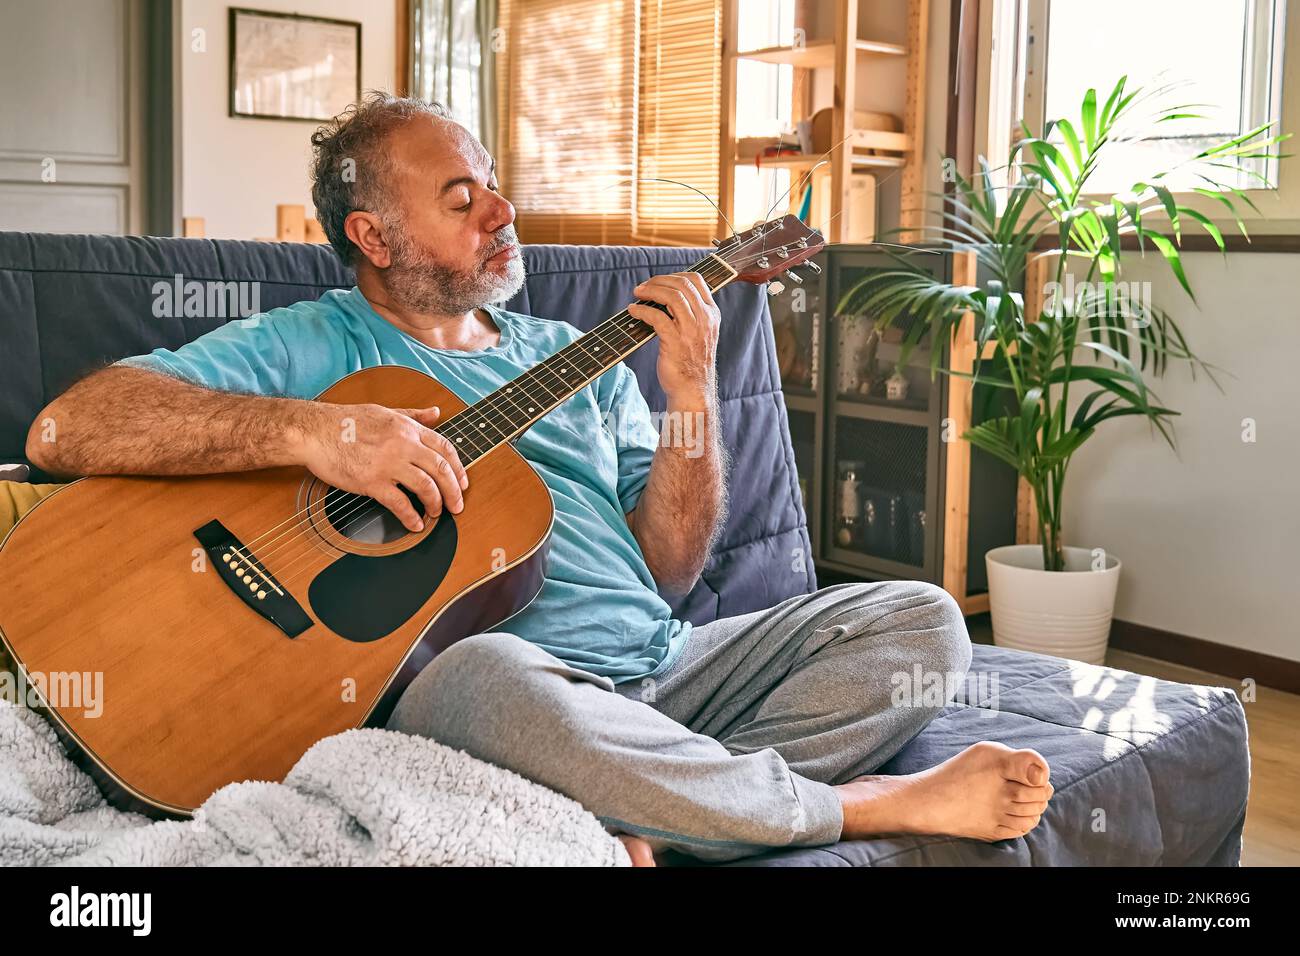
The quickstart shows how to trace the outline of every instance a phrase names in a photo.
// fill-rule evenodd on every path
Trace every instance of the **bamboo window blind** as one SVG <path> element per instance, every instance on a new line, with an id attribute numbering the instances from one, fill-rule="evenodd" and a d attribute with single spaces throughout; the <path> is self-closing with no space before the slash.
<path id="1" fill-rule="evenodd" d="M 716 200 L 719 176 L 718 134 L 721 105 L 721 0 L 501 0 L 497 35 L 498 135 L 503 192 L 516 205 L 518 233 L 524 242 L 707 245 L 717 228 L 717 213 L 702 195 L 681 186 L 643 180 L 670 179 L 686 183 Z"/>

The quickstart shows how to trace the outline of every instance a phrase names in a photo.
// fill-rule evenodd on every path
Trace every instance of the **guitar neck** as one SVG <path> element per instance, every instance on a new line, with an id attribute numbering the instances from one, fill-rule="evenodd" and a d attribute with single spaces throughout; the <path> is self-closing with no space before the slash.
<path id="1" fill-rule="evenodd" d="M 516 438 L 541 418 L 652 339 L 656 334 L 652 326 L 634 317 L 625 309 L 435 428 L 455 446 L 462 463 L 467 466 L 501 444 Z M 686 270 L 700 273 L 713 293 L 733 281 L 738 273 L 715 254 L 709 254 Z M 660 304 L 637 300 L 643 304 L 666 311 Z"/>

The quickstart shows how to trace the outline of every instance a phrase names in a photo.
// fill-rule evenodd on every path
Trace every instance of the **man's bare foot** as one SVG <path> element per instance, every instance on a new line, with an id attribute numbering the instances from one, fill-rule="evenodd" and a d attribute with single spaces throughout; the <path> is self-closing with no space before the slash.
<path id="1" fill-rule="evenodd" d="M 1023 836 L 1037 825 L 1054 790 L 1048 781 L 1050 770 L 1046 760 L 1032 749 L 1014 750 L 1000 743 L 986 741 L 975 744 L 933 768 L 914 774 L 898 776 L 868 775 L 836 787 L 844 810 L 843 840 L 887 833 L 941 834 L 993 841 Z"/>
<path id="2" fill-rule="evenodd" d="M 646 840 L 626 834 L 617 834 L 618 838 L 624 845 L 634 867 L 652 867 L 656 866 L 651 847 Z"/>

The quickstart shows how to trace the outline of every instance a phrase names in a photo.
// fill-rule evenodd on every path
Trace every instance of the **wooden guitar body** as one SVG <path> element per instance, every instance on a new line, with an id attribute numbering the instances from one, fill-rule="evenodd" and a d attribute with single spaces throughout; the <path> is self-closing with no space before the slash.
<path id="1" fill-rule="evenodd" d="M 46 498 L 20 521 L 0 546 L 0 635 L 48 706 L 58 731 L 117 804 L 156 816 L 187 816 L 220 786 L 247 779 L 280 781 L 309 747 L 326 736 L 364 725 L 382 725 L 409 681 L 439 652 L 463 637 L 488 629 L 528 605 L 540 588 L 554 510 L 539 474 L 507 443 L 473 462 L 463 512 L 427 522 L 423 532 L 366 541 L 338 503 L 344 497 L 299 468 L 188 478 L 87 478 Z M 320 396 L 322 401 L 407 408 L 439 406 L 444 421 L 466 407 L 456 396 L 429 376 L 402 367 L 378 367 L 349 375 Z"/>

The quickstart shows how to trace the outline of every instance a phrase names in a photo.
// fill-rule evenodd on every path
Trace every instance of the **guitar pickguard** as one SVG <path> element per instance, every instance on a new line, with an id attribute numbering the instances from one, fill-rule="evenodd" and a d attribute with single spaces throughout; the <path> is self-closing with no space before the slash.
<path id="1" fill-rule="evenodd" d="M 369 642 L 383 638 L 411 619 L 430 598 L 446 576 L 456 552 L 457 530 L 453 515 L 444 509 L 431 531 L 418 543 L 407 550 L 385 555 L 344 554 L 317 575 L 308 589 L 309 604 L 321 623 L 352 642 Z"/>

